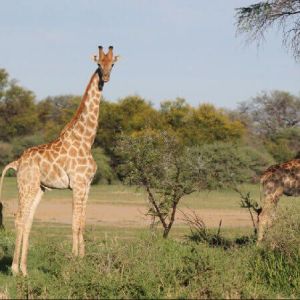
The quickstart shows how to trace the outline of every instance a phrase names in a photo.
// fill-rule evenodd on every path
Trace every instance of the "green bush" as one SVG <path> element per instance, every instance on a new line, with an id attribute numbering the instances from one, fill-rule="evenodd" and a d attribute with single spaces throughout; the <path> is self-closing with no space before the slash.
<path id="1" fill-rule="evenodd" d="M 30 135 L 22 137 L 20 137 L 12 139 L 11 143 L 12 145 L 14 158 L 16 158 L 20 156 L 23 152 L 25 150 L 31 147 L 42 144 L 44 143 L 44 139 L 42 135 L 40 134 L 36 134 L 34 135 Z"/>
<path id="2" fill-rule="evenodd" d="M 7 164 L 11 161 L 12 161 L 13 157 L 13 148 L 11 144 L 3 142 L 0 142 L 0 164 L 1 166 L 5 166 Z"/>
<path id="3" fill-rule="evenodd" d="M 256 250 L 250 260 L 250 267 L 249 276 L 253 281 L 258 282 L 262 285 L 268 286 L 279 295 L 284 296 L 291 296 L 298 298 L 300 295 L 300 210 L 280 210 L 273 224 L 266 233 L 265 240 L 262 248 Z"/>
<path id="4" fill-rule="evenodd" d="M 113 171 L 110 165 L 110 159 L 109 157 L 105 155 L 104 150 L 99 147 L 92 149 L 92 154 L 97 164 L 97 170 L 92 182 L 92 184 L 96 184 L 100 182 L 101 181 L 105 181 L 110 184 L 112 181 L 114 177 Z"/>
<path id="5" fill-rule="evenodd" d="M 222 298 L 262 298 L 299 297 L 299 256 L 294 256 L 292 264 L 283 253 L 267 247 L 260 249 L 251 243 L 240 247 L 212 247 L 207 243 L 199 243 L 160 238 L 155 233 L 142 235 L 129 239 L 119 239 L 112 237 L 101 240 L 96 240 L 93 233 L 93 237 L 87 236 L 87 253 L 83 259 L 75 258 L 71 255 L 71 242 L 61 237 L 47 236 L 35 233 L 31 242 L 28 263 L 29 276 L 25 278 L 20 276 L 14 277 L 10 274 L 10 268 L 14 245 L 14 237 L 10 232 L 0 231 L 0 295 L 5 295 L 9 298 L 43 299 L 48 298 L 62 299 L 69 298 L 92 299 L 107 298 L 139 298 L 178 298 L 182 299 L 201 298 L 211 299 Z"/>
<path id="6" fill-rule="evenodd" d="M 30 272 L 29 280 L 19 279 L 17 283 L 17 296 L 23 298 L 82 298 L 87 299 L 112 298 L 141 299 L 139 298 L 187 297 L 192 288 L 202 284 L 203 275 L 210 272 L 209 262 L 199 249 L 187 244 L 182 244 L 172 240 L 168 241 L 154 236 L 145 235 L 133 241 L 126 242 L 122 241 L 106 240 L 101 243 L 89 242 L 87 256 L 83 259 L 71 258 L 69 246 L 65 250 L 65 243 L 48 244 L 44 239 L 34 246 L 31 255 L 36 257 L 31 263 L 31 269 L 34 263 L 35 270 Z"/>

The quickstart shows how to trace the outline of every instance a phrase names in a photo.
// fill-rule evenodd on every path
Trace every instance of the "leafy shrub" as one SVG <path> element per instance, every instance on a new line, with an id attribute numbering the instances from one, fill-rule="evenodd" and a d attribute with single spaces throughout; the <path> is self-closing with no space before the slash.
<path id="1" fill-rule="evenodd" d="M 4 166 L 10 162 L 13 158 L 12 145 L 8 143 L 0 142 L 0 165 L 3 166 Z"/>
<path id="2" fill-rule="evenodd" d="M 250 267 L 249 276 L 253 281 L 258 282 L 262 285 L 268 286 L 282 296 L 292 295 L 297 298 L 300 296 L 300 212 L 299 209 L 295 211 L 287 210 L 279 212 L 273 224 L 266 233 L 265 240 L 262 248 L 258 249 L 254 252 L 252 257 L 249 261 Z"/>
<path id="3" fill-rule="evenodd" d="M 159 238 L 154 235 L 145 235 L 134 240 L 125 242 L 106 239 L 101 243 L 89 241 L 87 249 L 88 253 L 84 259 L 73 258 L 70 254 L 70 247 L 66 247 L 66 242 L 49 244 L 44 238 L 31 248 L 31 259 L 29 263 L 30 275 L 28 279 L 18 278 L 16 284 L 17 298 L 82 298 L 87 299 L 112 298 L 141 299 L 139 298 L 187 297 L 195 287 L 199 287 L 203 290 L 207 289 L 202 279 L 205 273 L 209 276 L 211 268 L 206 256 L 201 253 L 201 249 L 188 244 L 183 244 L 175 241 Z"/>
<path id="4" fill-rule="evenodd" d="M 294 208 L 292 209 L 285 209 L 279 210 L 273 224 L 266 233 L 264 244 L 267 248 L 275 251 L 280 253 L 286 257 L 287 259 L 292 260 L 296 257 L 300 256 L 300 208 Z"/>
<path id="5" fill-rule="evenodd" d="M 95 160 L 97 164 L 97 170 L 92 182 L 92 184 L 96 184 L 104 180 L 108 182 L 106 183 L 111 183 L 114 177 L 113 171 L 110 165 L 110 159 L 109 157 L 105 155 L 104 150 L 99 147 L 92 149 L 92 153 Z"/>
<path id="6" fill-rule="evenodd" d="M 34 134 L 36 135 L 30 135 L 22 137 L 20 137 L 12 139 L 11 143 L 12 143 L 14 157 L 16 157 L 20 156 L 25 149 L 38 145 L 43 144 L 44 142 L 43 136 L 39 134 Z"/>
<path id="7" fill-rule="evenodd" d="M 193 156 L 197 157 L 197 161 L 203 189 L 204 188 L 213 189 L 228 187 L 230 187 L 234 184 L 245 182 L 251 178 L 253 171 L 249 169 L 250 161 L 249 157 L 236 145 L 231 143 L 216 142 L 214 143 L 192 148 Z"/>

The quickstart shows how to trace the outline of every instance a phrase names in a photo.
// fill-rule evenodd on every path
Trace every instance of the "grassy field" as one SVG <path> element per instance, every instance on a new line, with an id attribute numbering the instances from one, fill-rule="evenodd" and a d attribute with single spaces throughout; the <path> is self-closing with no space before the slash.
<path id="1" fill-rule="evenodd" d="M 147 195 L 142 189 L 138 189 L 135 187 L 130 187 L 119 184 L 115 184 L 113 185 L 93 185 L 91 188 L 89 198 L 89 202 L 94 203 L 136 205 L 144 205 L 147 200 Z M 238 194 L 231 190 L 222 190 L 218 191 L 205 191 L 197 192 L 183 198 L 179 205 L 182 207 L 188 207 L 194 209 L 240 209 L 240 199 Z M 3 198 L 6 202 L 17 198 L 17 193 L 16 178 L 9 177 L 4 179 Z M 48 201 L 60 199 L 62 201 L 70 201 L 72 197 L 72 192 L 68 190 L 53 190 L 51 191 L 47 191 L 43 197 L 44 201 Z M 251 197 L 257 201 L 261 200 L 260 199 L 259 185 L 253 185 L 247 184 L 240 187 L 242 191 L 251 193 Z M 290 197 L 283 196 L 280 202 L 280 206 L 285 207 L 300 206 L 300 198 Z"/>
<path id="2" fill-rule="evenodd" d="M 216 229 L 212 228 L 198 237 L 192 236 L 188 228 L 175 226 L 168 240 L 162 239 L 160 229 L 152 230 L 145 228 L 103 226 L 89 225 L 86 231 L 86 242 L 87 256 L 81 260 L 71 257 L 71 225 L 35 222 L 32 231 L 28 262 L 29 278 L 12 277 L 10 270 L 15 239 L 12 218 L 6 221 L 6 230 L 0 232 L 0 298 L 155 298 L 278 298 L 287 297 L 296 298 L 300 297 L 300 260 L 299 251 L 300 220 L 291 217 L 300 207 L 300 198 L 283 198 L 280 203 L 280 210 L 290 209 L 284 219 L 290 223 L 274 230 L 278 234 L 282 228 L 288 228 L 284 235 L 294 237 L 286 242 L 288 246 L 275 250 L 267 246 L 260 248 L 254 244 L 251 227 L 223 228 L 220 235 L 216 236 Z M 99 185 L 92 187 L 89 202 L 101 204 L 105 203 L 123 205 L 144 205 L 146 196 L 142 191 L 120 185 Z M 192 195 L 183 199 L 181 206 L 200 209 L 240 209 L 238 195 L 231 191 L 203 192 Z M 13 201 L 17 198 L 15 178 L 6 178 L 3 193 L 5 201 Z M 44 201 L 71 201 L 71 191 L 53 191 L 46 194 Z M 250 192 L 254 199 L 259 199 L 259 186 L 247 185 L 241 188 Z M 277 236 L 269 243 L 273 245 L 278 240 Z M 290 249 L 287 253 L 285 249 Z"/>

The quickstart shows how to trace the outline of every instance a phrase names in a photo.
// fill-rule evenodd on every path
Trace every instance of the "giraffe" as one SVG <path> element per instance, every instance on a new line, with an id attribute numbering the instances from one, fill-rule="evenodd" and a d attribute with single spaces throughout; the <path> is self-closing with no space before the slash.
<path id="1" fill-rule="evenodd" d="M 23 275 L 27 276 L 27 260 L 29 241 L 29 236 L 35 212 L 45 190 L 52 189 L 71 189 L 73 194 L 72 207 L 73 214 L 72 219 L 72 230 L 73 244 L 72 251 L 73 255 L 83 257 L 85 252 L 83 234 L 85 226 L 86 210 L 86 205 L 91 182 L 97 168 L 96 163 L 91 154 L 91 148 L 95 138 L 98 121 L 100 98 L 104 84 L 109 81 L 112 68 L 119 56 L 113 56 L 113 47 L 110 46 L 108 52 L 105 54 L 102 45 L 98 47 L 99 54 L 97 58 L 96 54 L 93 59 L 99 66 L 92 76 L 87 86 L 77 111 L 71 120 L 64 128 L 57 139 L 50 143 L 37 146 L 25 150 L 21 156 L 16 160 L 7 165 L 3 170 L 0 185 L 1 192 L 4 177 L 7 170 L 11 168 L 16 170 L 19 196 L 18 208 L 15 221 L 16 233 L 16 241 L 12 265 L 12 270 L 13 274 L 18 274 L 20 269 Z"/>
<path id="2" fill-rule="evenodd" d="M 296 158 L 281 164 L 274 165 L 270 167 L 262 174 L 261 179 L 261 184 L 263 192 L 263 207 L 258 219 L 258 244 L 262 241 L 267 228 L 271 226 L 275 216 L 276 209 L 279 199 L 282 195 L 291 196 L 300 196 L 300 159 Z"/>

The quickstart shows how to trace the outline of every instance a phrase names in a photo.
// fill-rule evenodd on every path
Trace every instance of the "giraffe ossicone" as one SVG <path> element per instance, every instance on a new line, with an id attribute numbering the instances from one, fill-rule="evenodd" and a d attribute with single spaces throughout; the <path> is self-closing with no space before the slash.
<path id="1" fill-rule="evenodd" d="M 74 116 L 71 120 L 64 128 L 57 139 L 50 143 L 32 147 L 24 151 L 22 155 L 16 160 L 6 166 L 3 170 L 0 185 L 0 191 L 1 193 L 4 176 L 7 170 L 11 168 L 16 170 L 19 195 L 19 200 L 15 223 L 17 233 L 16 238 L 16 242 L 12 265 L 12 270 L 14 274 L 19 273 L 19 267 L 23 275 L 27 275 L 27 260 L 29 241 L 29 236 L 35 212 L 45 190 L 48 189 L 71 189 L 73 192 L 73 200 L 72 205 L 73 213 L 72 224 L 73 246 L 72 251 L 75 256 L 84 256 L 84 242 L 83 235 L 85 226 L 86 212 L 86 205 L 91 182 L 97 168 L 96 162 L 94 160 L 91 153 L 91 148 L 94 141 L 98 125 L 99 107 L 103 85 L 109 81 L 112 68 L 118 57 L 113 55 L 112 45 L 105 55 L 102 47 L 99 47 L 99 56 L 96 61 L 98 68 L 93 74 L 87 86 L 79 106 Z"/>

